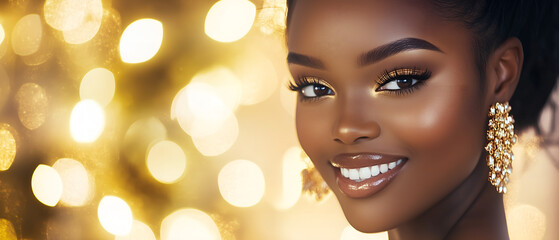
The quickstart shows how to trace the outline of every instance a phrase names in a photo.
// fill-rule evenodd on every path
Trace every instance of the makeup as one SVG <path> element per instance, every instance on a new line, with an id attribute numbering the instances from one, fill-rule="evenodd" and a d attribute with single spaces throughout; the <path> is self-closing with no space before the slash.
<path id="1" fill-rule="evenodd" d="M 333 158 L 330 162 L 334 169 L 338 186 L 344 194 L 352 198 L 363 198 L 371 196 L 378 192 L 388 185 L 393 178 L 398 174 L 407 161 L 407 158 L 403 156 L 388 155 L 375 153 L 350 153 L 348 154 L 340 154 Z"/>

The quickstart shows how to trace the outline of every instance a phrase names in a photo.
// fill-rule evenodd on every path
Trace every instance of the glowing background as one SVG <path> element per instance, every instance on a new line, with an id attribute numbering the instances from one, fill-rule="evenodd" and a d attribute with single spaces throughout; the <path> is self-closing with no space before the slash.
<path id="1" fill-rule="evenodd" d="M 164 1 L 64 0 L 0 1 L 0 207 L 0 239 L 171 239 L 175 236 L 191 236 L 203 239 L 386 239 L 386 234 L 362 234 L 349 227 L 333 196 L 318 203 L 301 193 L 300 170 L 305 167 L 297 141 L 293 120 L 295 99 L 285 86 L 289 78 L 285 62 L 286 52 L 284 40 L 285 2 L 280 0 Z M 539 140 L 529 133 L 521 137 L 516 152 L 515 172 L 505 201 L 512 239 L 558 239 L 559 163 L 535 145 Z M 550 104 L 542 116 L 542 128 L 552 132 L 551 121 L 559 119 Z M 558 144 L 548 146 L 555 156 L 559 156 Z M 556 128 L 549 136 L 559 143 L 559 133 Z M 559 93 L 556 89 L 553 100 L 559 104 Z"/>

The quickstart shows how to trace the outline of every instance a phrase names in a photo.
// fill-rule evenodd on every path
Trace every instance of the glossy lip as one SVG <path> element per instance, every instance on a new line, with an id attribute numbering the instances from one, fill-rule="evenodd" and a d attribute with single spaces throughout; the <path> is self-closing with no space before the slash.
<path id="1" fill-rule="evenodd" d="M 330 162 L 334 169 L 336 176 L 336 181 L 341 191 L 350 198 L 363 198 L 371 196 L 378 192 L 388 185 L 392 179 L 396 176 L 407 162 L 408 158 L 404 156 L 389 155 L 374 153 L 348 153 L 344 154 L 340 154 L 334 157 Z M 402 163 L 386 172 L 359 182 L 351 180 L 342 176 L 340 168 L 358 168 L 376 165 L 385 164 L 402 159 Z"/>

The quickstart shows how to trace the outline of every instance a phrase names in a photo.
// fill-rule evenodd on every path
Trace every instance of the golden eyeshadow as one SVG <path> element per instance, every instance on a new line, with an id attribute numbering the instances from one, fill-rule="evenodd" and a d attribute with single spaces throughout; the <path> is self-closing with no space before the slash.
<path id="1" fill-rule="evenodd" d="M 419 76 L 423 75 L 428 71 L 415 68 L 401 68 L 390 71 L 387 71 L 382 74 L 378 77 L 379 83 L 384 83 L 390 80 L 392 80 L 399 77 L 406 76 Z"/>

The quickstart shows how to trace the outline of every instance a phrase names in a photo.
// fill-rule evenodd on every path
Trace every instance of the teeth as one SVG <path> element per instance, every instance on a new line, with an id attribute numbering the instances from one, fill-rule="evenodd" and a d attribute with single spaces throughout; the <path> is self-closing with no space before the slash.
<path id="1" fill-rule="evenodd" d="M 385 173 L 390 170 L 401 164 L 404 161 L 402 159 L 386 164 L 375 165 L 370 167 L 355 168 L 357 169 L 340 168 L 342 176 L 351 180 L 357 181 L 359 182 L 369 178 L 377 176 L 380 174 Z"/>
<path id="2" fill-rule="evenodd" d="M 373 166 L 371 168 L 371 174 L 372 176 L 376 176 L 380 174 L 379 166 L 377 165 Z"/>
<path id="3" fill-rule="evenodd" d="M 358 180 L 359 178 L 359 173 L 357 169 L 349 169 L 349 178 L 352 180 Z"/>
<path id="4" fill-rule="evenodd" d="M 349 170 L 346 168 L 341 168 L 341 172 L 344 177 L 349 178 Z"/>
<path id="5" fill-rule="evenodd" d="M 362 179 L 367 179 L 371 177 L 371 169 L 368 167 L 364 167 L 359 169 L 359 178 Z"/>

